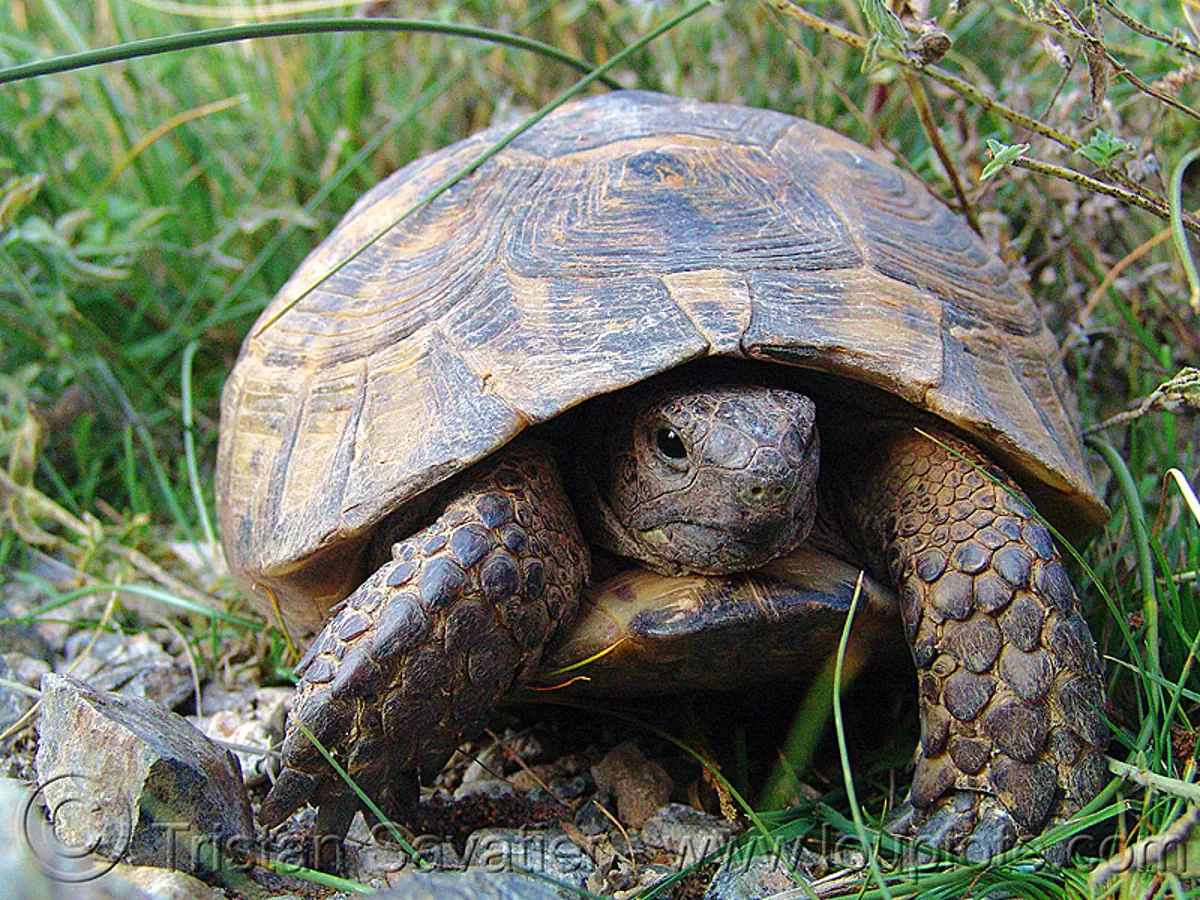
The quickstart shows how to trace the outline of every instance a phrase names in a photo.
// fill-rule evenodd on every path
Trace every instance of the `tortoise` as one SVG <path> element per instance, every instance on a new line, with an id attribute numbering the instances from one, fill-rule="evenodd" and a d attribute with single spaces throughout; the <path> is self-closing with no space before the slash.
<path id="1" fill-rule="evenodd" d="M 309 637 L 279 776 L 259 813 L 270 827 L 311 801 L 320 833 L 343 835 L 360 803 L 296 723 L 298 719 L 389 815 L 400 817 L 461 741 L 480 732 L 497 703 L 535 675 L 542 660 L 595 642 L 607 603 L 625 604 L 624 628 L 646 640 L 632 659 L 654 662 L 654 638 L 690 633 L 654 678 L 623 681 L 672 689 L 804 669 L 836 639 L 859 568 L 874 576 L 867 605 L 885 619 L 889 592 L 915 665 L 922 726 L 904 829 L 978 856 L 1006 848 L 1079 810 L 1105 783 L 1104 691 L 1096 648 L 1045 518 L 1072 540 L 1096 530 L 1108 517 L 1083 461 L 1075 408 L 1055 343 L 1021 278 L 954 214 L 880 155 L 817 125 L 777 112 L 620 90 L 561 107 L 446 191 L 405 213 L 504 134 L 495 127 L 411 163 L 369 191 L 283 287 L 246 340 L 223 393 L 217 483 L 224 553 L 256 605 L 297 635 Z M 763 653 L 719 654 L 751 626 L 757 635 L 786 635 Z"/>

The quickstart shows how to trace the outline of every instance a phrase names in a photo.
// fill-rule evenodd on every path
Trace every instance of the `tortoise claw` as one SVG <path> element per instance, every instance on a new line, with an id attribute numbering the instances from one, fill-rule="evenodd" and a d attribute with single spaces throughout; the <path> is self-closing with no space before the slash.
<path id="1" fill-rule="evenodd" d="M 1016 845 L 1018 836 L 1018 827 L 1011 814 L 995 801 L 990 798 L 982 802 L 978 821 L 963 848 L 962 855 L 970 862 L 984 862 L 1008 851 Z"/>
<path id="2" fill-rule="evenodd" d="M 259 821 L 264 828 L 273 828 L 285 820 L 294 812 L 306 803 L 315 792 L 318 782 L 316 777 L 290 768 L 285 768 L 276 781 L 260 808 Z"/>
<path id="3" fill-rule="evenodd" d="M 1013 848 L 1018 843 L 1018 828 L 1011 814 L 992 796 L 970 791 L 955 791 L 945 796 L 929 810 L 919 810 L 907 799 L 887 822 L 888 829 L 898 836 L 913 838 L 918 844 L 957 854 L 972 862 L 984 862 Z"/>
<path id="4" fill-rule="evenodd" d="M 319 804 L 315 824 L 315 833 L 323 838 L 328 837 L 339 843 L 345 836 L 359 808 L 360 801 L 356 794 L 347 788 L 345 791 L 323 798 Z"/>

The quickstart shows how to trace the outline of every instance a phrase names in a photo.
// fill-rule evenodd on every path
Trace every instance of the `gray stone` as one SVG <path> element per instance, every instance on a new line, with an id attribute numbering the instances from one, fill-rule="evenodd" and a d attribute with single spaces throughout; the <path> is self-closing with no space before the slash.
<path id="1" fill-rule="evenodd" d="M 360 812 L 354 818 L 346 836 L 345 845 L 346 857 L 342 874 L 365 885 L 382 890 L 398 884 L 409 874 L 421 869 L 412 862 L 407 852 L 394 842 L 388 829 L 377 821 L 371 826 Z M 431 835 L 419 835 L 411 841 L 420 858 L 435 870 L 463 869 L 462 861 L 453 844 Z"/>
<path id="2" fill-rule="evenodd" d="M 202 686 L 202 711 L 205 716 L 210 716 L 218 712 L 243 709 L 251 705 L 257 688 L 256 684 L 250 682 L 229 684 L 220 679 L 215 679 Z"/>
<path id="3" fill-rule="evenodd" d="M 177 558 L 186 565 L 197 582 L 205 592 L 212 592 L 222 580 L 229 576 L 229 572 L 220 543 L 194 542 L 172 542 L 167 545 Z"/>
<path id="4" fill-rule="evenodd" d="M 413 863 L 407 852 L 392 842 L 378 843 L 372 841 L 354 848 L 349 856 L 345 874 L 360 883 L 379 889 L 384 889 L 400 884 L 408 874 L 420 870 Z M 452 843 L 433 840 L 423 840 L 419 838 L 414 845 L 419 857 L 437 871 L 462 869 L 461 860 Z"/>
<path id="5" fill-rule="evenodd" d="M 269 750 L 272 744 L 272 735 L 263 723 L 252 718 L 247 720 L 244 713 L 226 709 L 211 716 L 204 725 L 203 730 L 206 735 L 215 741 L 230 745 L 227 749 L 236 756 L 247 787 L 265 783 L 268 779 Z"/>
<path id="6" fill-rule="evenodd" d="M 204 717 L 188 716 L 189 720 L 214 741 L 221 742 L 238 757 L 246 786 L 252 787 L 264 783 L 279 772 L 278 759 L 267 752 L 283 740 L 286 713 L 295 695 L 294 688 L 255 688 L 248 686 L 240 691 L 228 692 L 222 689 L 212 690 L 211 683 L 205 690 L 202 697 Z"/>
<path id="7" fill-rule="evenodd" d="M 134 866 L 120 864 L 97 882 L 98 887 L 110 890 L 119 881 L 142 890 L 144 896 L 158 900 L 224 900 L 226 894 L 183 872 L 148 866 Z"/>
<path id="8" fill-rule="evenodd" d="M 170 654 L 148 634 L 142 633 L 129 637 L 106 633 L 98 638 L 88 657 L 77 666 L 72 675 L 90 684 L 97 690 L 115 691 L 121 694 L 154 702 L 167 709 L 174 709 L 189 699 L 195 691 L 189 667 Z M 91 639 L 91 632 L 80 631 L 67 640 L 66 661 L 59 671 L 65 671 L 66 665 L 81 653 Z"/>
<path id="9" fill-rule="evenodd" d="M 0 619 L 11 620 L 0 626 L 0 653 L 18 652 L 53 664 L 55 650 L 61 647 L 61 642 L 71 625 L 42 621 L 13 621 L 29 615 L 53 598 L 42 584 L 22 582 L 8 576 L 10 570 L 0 571 Z M 66 590 L 75 585 L 76 573 L 57 563 L 59 570 L 54 573 L 45 572 L 39 561 L 48 558 L 37 552 L 32 551 L 33 573 L 53 585 Z M 69 577 L 62 577 L 65 572 L 71 572 Z"/>
<path id="10" fill-rule="evenodd" d="M 574 900 L 578 895 L 565 889 L 557 889 L 546 883 L 511 872 L 501 871 L 496 872 L 473 869 L 464 872 L 413 872 L 406 874 L 392 889 L 372 895 L 378 900 Z"/>
<path id="11" fill-rule="evenodd" d="M 476 780 L 462 783 L 453 793 L 453 801 L 458 802 L 475 797 L 490 799 L 500 799 L 513 796 L 517 793 L 514 788 L 506 782 L 494 779 L 487 780 Z"/>
<path id="12" fill-rule="evenodd" d="M 561 829 L 529 830 L 498 828 L 486 828 L 475 831 L 468 838 L 464 854 L 464 862 L 469 868 L 486 870 L 493 873 L 502 872 L 535 873 L 562 884 L 583 888 L 595 867 L 592 861 Z"/>
<path id="13" fill-rule="evenodd" d="M 583 835 L 591 836 L 603 834 L 615 826 L 610 812 L 601 803 L 599 799 L 593 797 L 581 806 L 575 816 L 574 823 Z"/>
<path id="14" fill-rule="evenodd" d="M 32 791 L 17 780 L 0 778 L 0 880 L 7 896 L 35 899 L 65 897 L 61 884 L 48 876 L 56 872 L 70 871 L 70 861 L 53 837 Z"/>
<path id="15" fill-rule="evenodd" d="M 30 622 L 7 622 L 0 625 L 0 654 L 18 653 L 48 663 L 53 659 L 53 651 L 45 637 Z M 4 618 L 12 618 L 13 614 L 8 608 L 8 604 L 0 604 Z"/>
<path id="16" fill-rule="evenodd" d="M 0 732 L 6 730 L 21 718 L 32 706 L 36 697 L 15 687 L 0 685 Z M 26 678 L 31 674 L 34 667 L 40 668 L 42 674 L 50 668 L 43 662 L 23 655 L 14 654 L 0 654 L 0 680 L 28 686 Z"/>
<path id="17" fill-rule="evenodd" d="M 9 667 L 11 679 L 38 692 L 42 676 L 51 671 L 51 665 L 43 659 L 18 652 L 6 652 L 0 654 Z"/>
<path id="18" fill-rule="evenodd" d="M 724 858 L 718 870 L 711 880 L 704 896 L 705 900 L 763 900 L 780 895 L 789 896 L 801 896 L 798 879 L 806 879 L 810 884 L 823 866 L 821 858 L 807 849 L 799 842 L 782 843 L 778 848 L 767 848 L 765 840 L 758 840 L 754 845 L 742 848 Z"/>
<path id="19" fill-rule="evenodd" d="M 678 864 L 685 867 L 692 865 L 704 858 L 720 851 L 732 839 L 735 832 L 734 826 L 724 820 L 682 804 L 663 805 L 642 827 L 641 838 L 646 845 L 669 851 L 678 857 Z"/>
<path id="20" fill-rule="evenodd" d="M 184 719 L 144 700 L 95 690 L 73 678 L 49 674 L 44 678 L 37 768 L 58 837 L 72 847 L 95 847 L 100 855 L 138 865 L 152 865 L 202 873 L 219 867 L 218 851 L 237 861 L 253 844 L 254 826 L 238 763 L 231 753 L 217 747 Z"/>
<path id="21" fill-rule="evenodd" d="M 232 746 L 228 748 L 237 756 L 246 785 L 251 786 L 263 783 L 278 770 L 278 761 L 272 758 L 267 751 L 283 739 L 286 710 L 295 694 L 292 688 L 261 688 L 250 694 L 242 694 L 242 704 L 227 706 L 219 711 L 203 710 L 209 717 L 203 720 L 191 720 L 211 738 Z"/>
<path id="22" fill-rule="evenodd" d="M 558 779 L 551 782 L 549 786 L 552 794 L 560 799 L 567 800 L 576 799 L 584 795 L 588 789 L 588 781 L 582 776 L 577 775 Z"/>
<path id="23" fill-rule="evenodd" d="M 294 687 L 268 687 L 256 689 L 253 700 L 255 718 L 264 723 L 273 735 L 283 736 L 287 712 L 295 695 Z"/>
<path id="24" fill-rule="evenodd" d="M 535 762 L 546 754 L 540 742 L 533 734 L 515 732 L 509 729 L 499 739 L 480 748 L 473 756 L 462 775 L 462 783 L 495 780 L 502 775 L 519 790 L 527 790 L 537 783 L 523 783 L 524 779 Z"/>
<path id="25" fill-rule="evenodd" d="M 0 896 L 33 900 L 152 900 L 186 896 L 148 890 L 125 877 L 121 867 L 112 861 L 85 854 L 57 841 L 44 807 L 45 793 L 14 780 L 0 778 Z M 211 888 L 208 894 L 195 895 L 207 899 L 213 897 Z"/>

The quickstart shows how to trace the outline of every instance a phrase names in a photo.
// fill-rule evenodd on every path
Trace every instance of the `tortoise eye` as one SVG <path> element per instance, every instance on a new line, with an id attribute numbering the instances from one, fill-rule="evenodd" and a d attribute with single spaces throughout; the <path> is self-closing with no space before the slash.
<path id="1" fill-rule="evenodd" d="M 683 442 L 674 429 L 668 428 L 661 428 L 656 431 L 655 440 L 658 451 L 665 457 L 672 460 L 681 460 L 686 458 L 687 452 Z"/>

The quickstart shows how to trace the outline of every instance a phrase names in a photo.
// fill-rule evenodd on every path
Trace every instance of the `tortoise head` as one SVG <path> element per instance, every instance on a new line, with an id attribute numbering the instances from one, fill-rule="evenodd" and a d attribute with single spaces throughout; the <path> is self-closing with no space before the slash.
<path id="1" fill-rule="evenodd" d="M 689 572 L 720 574 L 753 568 L 795 548 L 810 532 L 816 514 L 819 453 L 815 404 L 807 397 L 793 391 L 747 384 L 687 385 L 676 381 L 664 386 L 644 386 L 599 399 L 590 414 L 588 444 L 599 451 L 583 462 L 585 483 L 590 480 L 593 506 L 584 516 L 594 542 L 666 574 Z"/>

